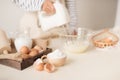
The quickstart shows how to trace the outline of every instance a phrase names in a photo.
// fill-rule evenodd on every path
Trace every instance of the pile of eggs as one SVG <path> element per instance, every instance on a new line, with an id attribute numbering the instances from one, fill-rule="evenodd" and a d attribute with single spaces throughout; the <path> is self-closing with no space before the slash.
<path id="1" fill-rule="evenodd" d="M 37 55 L 44 50 L 39 46 L 37 45 L 35 46 L 31 49 L 30 50 L 27 46 L 23 46 L 21 47 L 19 52 L 20 52 L 21 55 L 22 53 L 22 58 L 25 59 L 30 58 L 28 57 L 33 57 Z"/>

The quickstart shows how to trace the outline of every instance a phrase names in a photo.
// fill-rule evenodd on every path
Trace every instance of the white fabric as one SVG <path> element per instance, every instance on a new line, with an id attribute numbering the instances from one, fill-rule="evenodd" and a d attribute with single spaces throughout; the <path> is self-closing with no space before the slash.
<path id="1" fill-rule="evenodd" d="M 77 26 L 77 15 L 76 2 L 78 1 L 74 0 L 66 0 L 66 5 L 67 5 L 70 16 L 70 20 L 71 20 L 69 25 L 70 27 L 74 27 Z"/>
<path id="2" fill-rule="evenodd" d="M 36 11 L 41 10 L 41 7 L 44 1 L 45 0 L 12 0 L 13 2 L 21 8 L 22 8 L 26 11 Z"/>
<path id="3" fill-rule="evenodd" d="M 24 32 L 24 31 L 29 29 L 29 34 L 31 38 L 35 38 L 39 37 L 40 33 L 41 35 L 41 30 L 38 25 L 37 12 L 26 12 L 20 20 L 20 31 L 23 32 Z"/>
<path id="4" fill-rule="evenodd" d="M 61 4 L 59 0 L 56 0 L 54 4 L 55 10 L 56 8 L 56 13 L 54 15 L 50 16 L 45 14 L 46 13 L 42 11 L 40 12 L 39 12 L 38 16 L 39 20 L 39 24 L 40 24 L 43 31 L 46 31 L 53 28 L 61 26 L 69 22 L 70 18 L 69 20 L 69 15 L 67 10 L 65 6 L 62 4 Z"/>

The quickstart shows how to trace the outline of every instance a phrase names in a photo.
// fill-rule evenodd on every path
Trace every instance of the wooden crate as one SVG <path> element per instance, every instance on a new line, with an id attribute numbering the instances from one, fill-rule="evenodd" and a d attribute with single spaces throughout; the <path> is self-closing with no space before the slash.
<path id="1" fill-rule="evenodd" d="M 40 58 L 40 57 L 49 53 L 53 50 L 49 48 L 48 48 L 46 50 L 37 55 L 36 56 L 25 59 L 22 60 L 22 62 L 14 60 L 8 59 L 0 59 L 0 64 L 2 64 L 16 69 L 21 70 L 22 70 L 32 65 L 36 59 Z"/>

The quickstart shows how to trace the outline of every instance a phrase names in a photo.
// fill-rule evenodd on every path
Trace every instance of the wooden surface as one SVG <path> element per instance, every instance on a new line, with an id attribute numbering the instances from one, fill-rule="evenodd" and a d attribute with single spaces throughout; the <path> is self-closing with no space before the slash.
<path id="1" fill-rule="evenodd" d="M 0 59 L 0 64 L 2 64 L 10 67 L 15 68 L 19 70 L 22 70 L 32 65 L 36 59 L 40 58 L 42 56 L 47 54 L 53 50 L 49 48 L 48 48 L 46 50 L 37 55 L 36 56 L 25 59 L 22 60 L 22 62 L 14 60 L 8 59 Z"/>

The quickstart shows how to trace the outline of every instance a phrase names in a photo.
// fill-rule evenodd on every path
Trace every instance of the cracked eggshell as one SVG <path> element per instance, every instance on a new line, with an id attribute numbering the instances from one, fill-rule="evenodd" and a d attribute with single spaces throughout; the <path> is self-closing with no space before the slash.
<path id="1" fill-rule="evenodd" d="M 44 67 L 44 70 L 48 72 L 49 73 L 51 73 L 55 71 L 55 66 L 53 64 L 47 63 L 46 63 Z"/>

